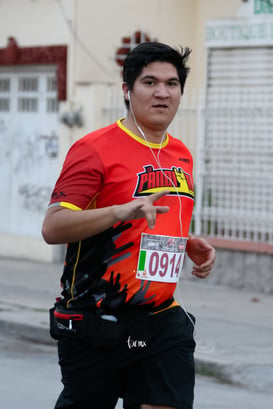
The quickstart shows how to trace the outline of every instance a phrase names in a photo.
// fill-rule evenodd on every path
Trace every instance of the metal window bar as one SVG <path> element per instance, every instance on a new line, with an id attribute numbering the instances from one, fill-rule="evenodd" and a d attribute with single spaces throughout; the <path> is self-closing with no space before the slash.
<path id="1" fill-rule="evenodd" d="M 10 99 L 8 98 L 0 98 L 0 112 L 9 112 L 10 110 Z"/>
<path id="2" fill-rule="evenodd" d="M 9 92 L 10 90 L 10 79 L 8 78 L 0 78 L 0 92 Z"/>
<path id="3" fill-rule="evenodd" d="M 38 78 L 36 77 L 19 77 L 18 82 L 18 91 L 25 92 L 33 92 L 38 91 Z"/>

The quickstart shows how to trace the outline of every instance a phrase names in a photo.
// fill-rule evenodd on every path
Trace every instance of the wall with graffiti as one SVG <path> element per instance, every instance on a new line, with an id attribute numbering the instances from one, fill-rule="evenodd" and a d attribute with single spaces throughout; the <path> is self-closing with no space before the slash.
<path id="1" fill-rule="evenodd" d="M 1 214 L 0 231 L 0 239 L 5 242 L 5 236 L 18 236 L 41 240 L 41 226 L 53 186 L 56 179 L 59 167 L 59 142 L 57 133 L 58 127 L 58 109 L 57 94 L 54 68 L 40 67 L 32 70 L 20 68 L 12 70 L 0 70 L 0 172 L 1 176 L 0 193 L 0 210 Z"/>

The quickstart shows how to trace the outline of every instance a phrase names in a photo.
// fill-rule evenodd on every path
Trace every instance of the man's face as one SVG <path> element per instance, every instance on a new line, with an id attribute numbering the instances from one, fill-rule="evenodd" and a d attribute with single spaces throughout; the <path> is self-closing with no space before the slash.
<path id="1" fill-rule="evenodd" d="M 180 83 L 176 68 L 171 63 L 165 62 L 152 62 L 142 69 L 141 73 L 136 79 L 130 94 L 131 100 L 131 105 L 137 122 L 145 131 L 163 131 L 165 132 L 175 115 L 179 106 L 181 95 L 181 90 Z"/>

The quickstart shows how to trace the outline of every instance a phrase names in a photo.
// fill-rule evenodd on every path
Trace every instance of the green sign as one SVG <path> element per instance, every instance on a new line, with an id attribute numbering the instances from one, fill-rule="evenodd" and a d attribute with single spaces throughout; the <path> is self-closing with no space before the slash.
<path id="1" fill-rule="evenodd" d="M 254 0 L 254 12 L 256 15 L 261 14 L 273 14 L 273 0 Z"/>
<path id="2" fill-rule="evenodd" d="M 206 45 L 209 47 L 218 47 L 241 46 L 246 46 L 273 45 L 273 19 L 265 17 L 262 19 L 250 19 L 218 20 L 207 22 L 206 27 Z"/>

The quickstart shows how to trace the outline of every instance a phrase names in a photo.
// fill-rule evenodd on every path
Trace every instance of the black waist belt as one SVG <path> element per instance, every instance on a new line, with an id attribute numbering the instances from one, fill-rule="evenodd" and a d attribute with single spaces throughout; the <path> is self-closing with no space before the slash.
<path id="1" fill-rule="evenodd" d="M 125 335 L 128 321 L 142 319 L 167 308 L 174 302 L 173 298 L 162 303 L 154 309 L 147 305 L 129 307 L 122 309 L 107 311 L 102 309 L 92 310 L 71 310 L 64 307 L 61 302 L 57 302 L 54 307 L 50 309 L 50 334 L 55 339 L 59 339 L 62 337 L 67 337 L 87 340 L 94 346 L 112 345 L 118 342 Z"/>

